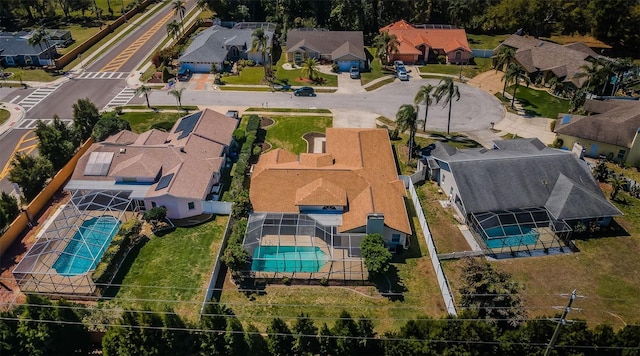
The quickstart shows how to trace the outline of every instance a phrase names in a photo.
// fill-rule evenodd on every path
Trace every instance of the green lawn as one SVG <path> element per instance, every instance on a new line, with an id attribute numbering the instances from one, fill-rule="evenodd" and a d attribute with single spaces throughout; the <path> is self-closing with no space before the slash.
<path id="1" fill-rule="evenodd" d="M 224 76 L 222 78 L 223 83 L 228 84 L 256 85 L 259 85 L 264 77 L 264 70 L 262 66 L 257 66 L 253 67 L 245 67 L 241 72 L 239 76 L 234 75 Z"/>
<path id="2" fill-rule="evenodd" d="M 559 113 L 568 112 L 570 105 L 569 100 L 559 99 L 542 90 L 537 90 L 523 86 L 519 86 L 516 93 L 516 98 L 522 105 L 528 114 L 556 119 Z M 513 88 L 511 87 L 507 89 L 511 93 L 513 92 Z"/>
<path id="3" fill-rule="evenodd" d="M 467 38 L 470 46 L 473 49 L 494 49 L 503 41 L 511 35 L 481 35 L 467 34 Z"/>
<path id="4" fill-rule="evenodd" d="M 66 26 L 62 26 L 59 28 L 64 29 L 71 31 L 72 38 L 76 41 L 67 48 L 58 48 L 57 50 L 61 55 L 66 53 L 70 51 L 82 43 L 95 34 L 100 31 L 100 27 L 87 27 L 80 25 L 70 25 Z"/>
<path id="5" fill-rule="evenodd" d="M 281 148 L 297 154 L 302 153 L 307 151 L 307 142 L 301 137 L 308 132 L 319 132 L 324 133 L 327 127 L 331 127 L 332 123 L 332 118 L 327 116 L 281 116 L 275 115 L 269 117 L 274 119 L 275 123 L 267 128 L 266 141 L 274 148 Z"/>
<path id="6" fill-rule="evenodd" d="M 368 83 L 376 79 L 387 75 L 391 75 L 395 76 L 395 72 L 388 68 L 384 67 L 379 59 L 372 59 L 371 62 L 370 71 L 365 71 L 361 73 L 361 81 L 363 85 Z M 367 53 L 367 57 L 373 58 L 372 53 L 373 49 L 369 48 L 364 48 Z"/>
<path id="7" fill-rule="evenodd" d="M 264 108 L 252 107 L 245 110 L 245 112 L 285 112 L 308 113 L 324 113 L 329 114 L 332 112 L 328 109 L 311 109 L 289 108 Z"/>
<path id="8" fill-rule="evenodd" d="M 185 115 L 182 113 L 174 112 L 170 113 L 160 112 L 153 112 L 125 112 L 120 117 L 129 122 L 133 132 L 140 133 L 144 132 L 152 128 L 152 127 L 171 128 L 177 119 Z"/>
<path id="9" fill-rule="evenodd" d="M 474 58 L 475 64 L 471 65 L 465 65 L 461 66 L 452 64 L 429 64 L 419 67 L 421 73 L 433 73 L 453 75 L 461 75 L 468 78 L 472 78 L 478 74 L 486 71 L 491 68 L 491 58 Z"/>
<path id="10" fill-rule="evenodd" d="M 0 109 L 0 125 L 1 125 L 9 119 L 11 115 L 9 111 L 5 109 Z"/>
<path id="11" fill-rule="evenodd" d="M 134 308 L 146 307 L 156 310 L 170 308 L 193 321 L 197 319 L 212 268 L 221 243 L 228 216 L 216 216 L 215 220 L 191 228 L 178 228 L 174 231 L 163 236 L 154 236 L 142 247 L 127 271 L 122 281 L 123 286 L 119 290 L 113 300 L 106 303 L 113 307 Z"/>
<path id="12" fill-rule="evenodd" d="M 274 72 L 275 72 L 276 82 L 281 83 L 288 83 L 289 85 L 298 86 L 302 85 L 305 86 L 326 86 L 337 87 L 337 75 L 320 73 L 319 76 L 325 81 L 321 84 L 311 83 L 305 79 L 301 78 L 301 69 L 286 70 L 281 66 L 286 63 L 286 52 L 283 46 L 281 56 L 277 63 L 273 68 Z"/>

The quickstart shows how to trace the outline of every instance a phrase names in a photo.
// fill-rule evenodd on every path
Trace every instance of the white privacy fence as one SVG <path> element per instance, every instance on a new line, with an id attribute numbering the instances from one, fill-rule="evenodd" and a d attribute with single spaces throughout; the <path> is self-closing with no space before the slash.
<path id="1" fill-rule="evenodd" d="M 416 191 L 409 177 L 405 176 L 401 176 L 410 193 L 413 204 L 418 217 L 421 228 L 423 232 L 432 264 L 436 274 L 437 279 L 448 313 L 451 315 L 457 316 L 457 312 L 455 308 L 454 298 L 451 292 L 451 288 L 444 273 L 438 257 L 436 248 L 431 235 L 429 228 Z"/>

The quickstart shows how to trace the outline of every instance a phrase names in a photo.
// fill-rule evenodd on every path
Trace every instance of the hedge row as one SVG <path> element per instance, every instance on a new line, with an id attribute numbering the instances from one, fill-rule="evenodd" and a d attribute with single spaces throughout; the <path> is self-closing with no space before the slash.
<path id="1" fill-rule="evenodd" d="M 92 275 L 93 281 L 97 284 L 102 284 L 109 283 L 110 281 L 117 272 L 125 253 L 135 239 L 140 233 L 142 226 L 142 222 L 136 219 L 133 219 L 122 225 L 117 235 L 113 237 L 109 245 L 95 269 Z"/>
<path id="2" fill-rule="evenodd" d="M 246 172 L 247 172 L 249 165 L 249 160 L 252 154 L 253 145 L 256 139 L 256 137 L 260 124 L 260 118 L 256 115 L 251 115 L 248 120 L 245 136 L 245 140 L 241 148 L 238 160 L 234 166 L 233 177 L 230 188 L 230 194 L 234 201 L 240 192 L 245 189 Z"/>

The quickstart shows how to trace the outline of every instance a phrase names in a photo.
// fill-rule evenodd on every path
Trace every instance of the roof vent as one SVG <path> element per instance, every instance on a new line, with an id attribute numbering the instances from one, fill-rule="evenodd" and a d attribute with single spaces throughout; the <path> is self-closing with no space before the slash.
<path id="1" fill-rule="evenodd" d="M 186 153 L 185 148 L 184 147 L 180 147 L 180 152 L 185 153 Z"/>
<path id="2" fill-rule="evenodd" d="M 126 148 L 120 148 L 119 151 L 120 154 L 125 154 L 126 152 Z"/>

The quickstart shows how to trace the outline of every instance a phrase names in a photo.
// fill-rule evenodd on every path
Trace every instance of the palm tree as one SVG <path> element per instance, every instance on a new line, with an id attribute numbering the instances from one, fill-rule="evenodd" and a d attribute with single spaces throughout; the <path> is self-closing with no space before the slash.
<path id="1" fill-rule="evenodd" d="M 601 70 L 601 69 L 597 61 L 593 61 L 590 65 L 584 64 L 579 67 L 580 72 L 576 73 L 573 78 L 587 78 L 587 85 L 583 88 L 587 91 L 591 91 L 593 86 L 593 88 L 597 87 L 596 83 L 598 79 L 598 76 Z"/>
<path id="2" fill-rule="evenodd" d="M 47 42 L 47 34 L 45 29 L 41 27 L 31 32 L 31 35 L 28 40 L 27 43 L 32 46 L 39 46 L 41 51 L 43 51 L 42 44 Z"/>
<path id="3" fill-rule="evenodd" d="M 268 37 L 262 28 L 258 28 L 252 32 L 252 36 L 253 40 L 252 42 L 251 51 L 260 52 L 264 71 L 264 77 L 267 78 L 266 59 L 266 54 L 268 42 Z"/>
<path id="4" fill-rule="evenodd" d="M 412 158 L 415 138 L 415 134 L 417 130 L 418 126 L 422 120 L 417 120 L 418 112 L 417 107 L 409 104 L 403 104 L 399 109 L 396 115 L 396 126 L 399 131 L 403 132 L 409 129 L 410 133 L 408 145 L 409 146 L 409 150 L 407 162 Z"/>
<path id="5" fill-rule="evenodd" d="M 314 57 L 309 57 L 304 60 L 304 61 L 302 65 L 301 73 L 303 76 L 307 76 L 309 80 L 315 80 L 315 79 L 319 73 L 319 71 L 317 65 L 317 61 Z"/>
<path id="6" fill-rule="evenodd" d="M 144 85 L 143 83 L 141 86 L 136 89 L 136 94 L 144 94 L 148 108 L 150 108 L 149 98 L 148 96 L 149 94 L 152 90 L 152 88 Z"/>
<path id="7" fill-rule="evenodd" d="M 13 73 L 13 77 L 18 80 L 19 80 L 21 86 L 26 87 L 24 83 L 23 82 L 24 71 L 22 70 L 17 70 L 17 71 Z"/>
<path id="8" fill-rule="evenodd" d="M 512 96 L 511 104 L 511 108 L 513 109 L 517 90 L 519 83 L 519 79 L 521 68 L 518 64 L 514 63 L 510 63 L 505 72 L 502 78 L 505 82 L 505 87 L 509 84 L 514 84 L 514 90 Z M 504 92 L 503 95 L 504 97 Z"/>
<path id="9" fill-rule="evenodd" d="M 439 83 L 438 87 L 434 90 L 434 97 L 436 98 L 436 102 L 440 103 L 439 102 L 444 99 L 443 106 L 449 104 L 448 118 L 447 131 L 447 135 L 449 135 L 450 131 L 451 112 L 453 99 L 459 102 L 460 96 L 458 85 L 455 85 L 452 78 L 447 77 L 442 79 Z"/>
<path id="10" fill-rule="evenodd" d="M 94 1 L 94 4 L 91 9 L 91 13 L 92 11 L 96 16 L 96 18 L 101 29 L 102 25 L 102 22 L 101 17 L 103 10 L 103 9 L 97 6 Z"/>
<path id="11" fill-rule="evenodd" d="M 432 103 L 432 98 L 431 94 L 434 88 L 432 85 L 428 84 L 429 85 L 424 85 L 420 87 L 414 98 L 414 103 L 416 106 L 421 104 L 425 105 L 425 114 L 423 122 L 423 131 L 427 130 L 426 129 L 426 124 L 428 113 L 429 107 Z"/>
<path id="12" fill-rule="evenodd" d="M 179 15 L 180 19 L 180 22 L 183 23 L 185 12 L 186 14 L 186 7 L 184 1 L 180 0 L 174 0 L 172 4 L 173 12 L 174 10 L 174 15 L 177 16 Z"/>
<path id="13" fill-rule="evenodd" d="M 182 95 L 184 90 L 184 88 L 179 88 L 181 89 L 173 89 L 168 91 L 168 94 L 173 96 L 176 98 L 179 109 L 182 109 L 181 102 Z"/>
<path id="14" fill-rule="evenodd" d="M 181 30 L 181 26 L 179 22 L 175 20 L 171 21 L 172 22 L 167 23 L 166 27 L 168 35 L 177 40 L 179 38 Z"/>
<path id="15" fill-rule="evenodd" d="M 616 175 L 612 175 L 609 179 L 609 183 L 610 183 L 612 187 L 612 191 L 610 197 L 611 200 L 615 200 L 616 197 L 618 193 L 623 187 L 627 182 L 625 178 L 622 175 L 618 174 L 614 174 Z"/>
<path id="16" fill-rule="evenodd" d="M 376 57 L 380 59 L 384 65 L 388 65 L 390 63 L 390 59 L 393 54 L 397 53 L 400 43 L 397 38 L 394 34 L 389 34 L 389 31 L 384 31 L 376 36 L 374 39 L 374 46 L 376 49 Z"/>
<path id="17" fill-rule="evenodd" d="M 503 46 L 500 50 L 495 57 L 495 67 L 494 67 L 496 71 L 501 70 L 506 66 L 508 66 L 515 57 L 516 52 L 514 48 L 505 46 Z"/>

